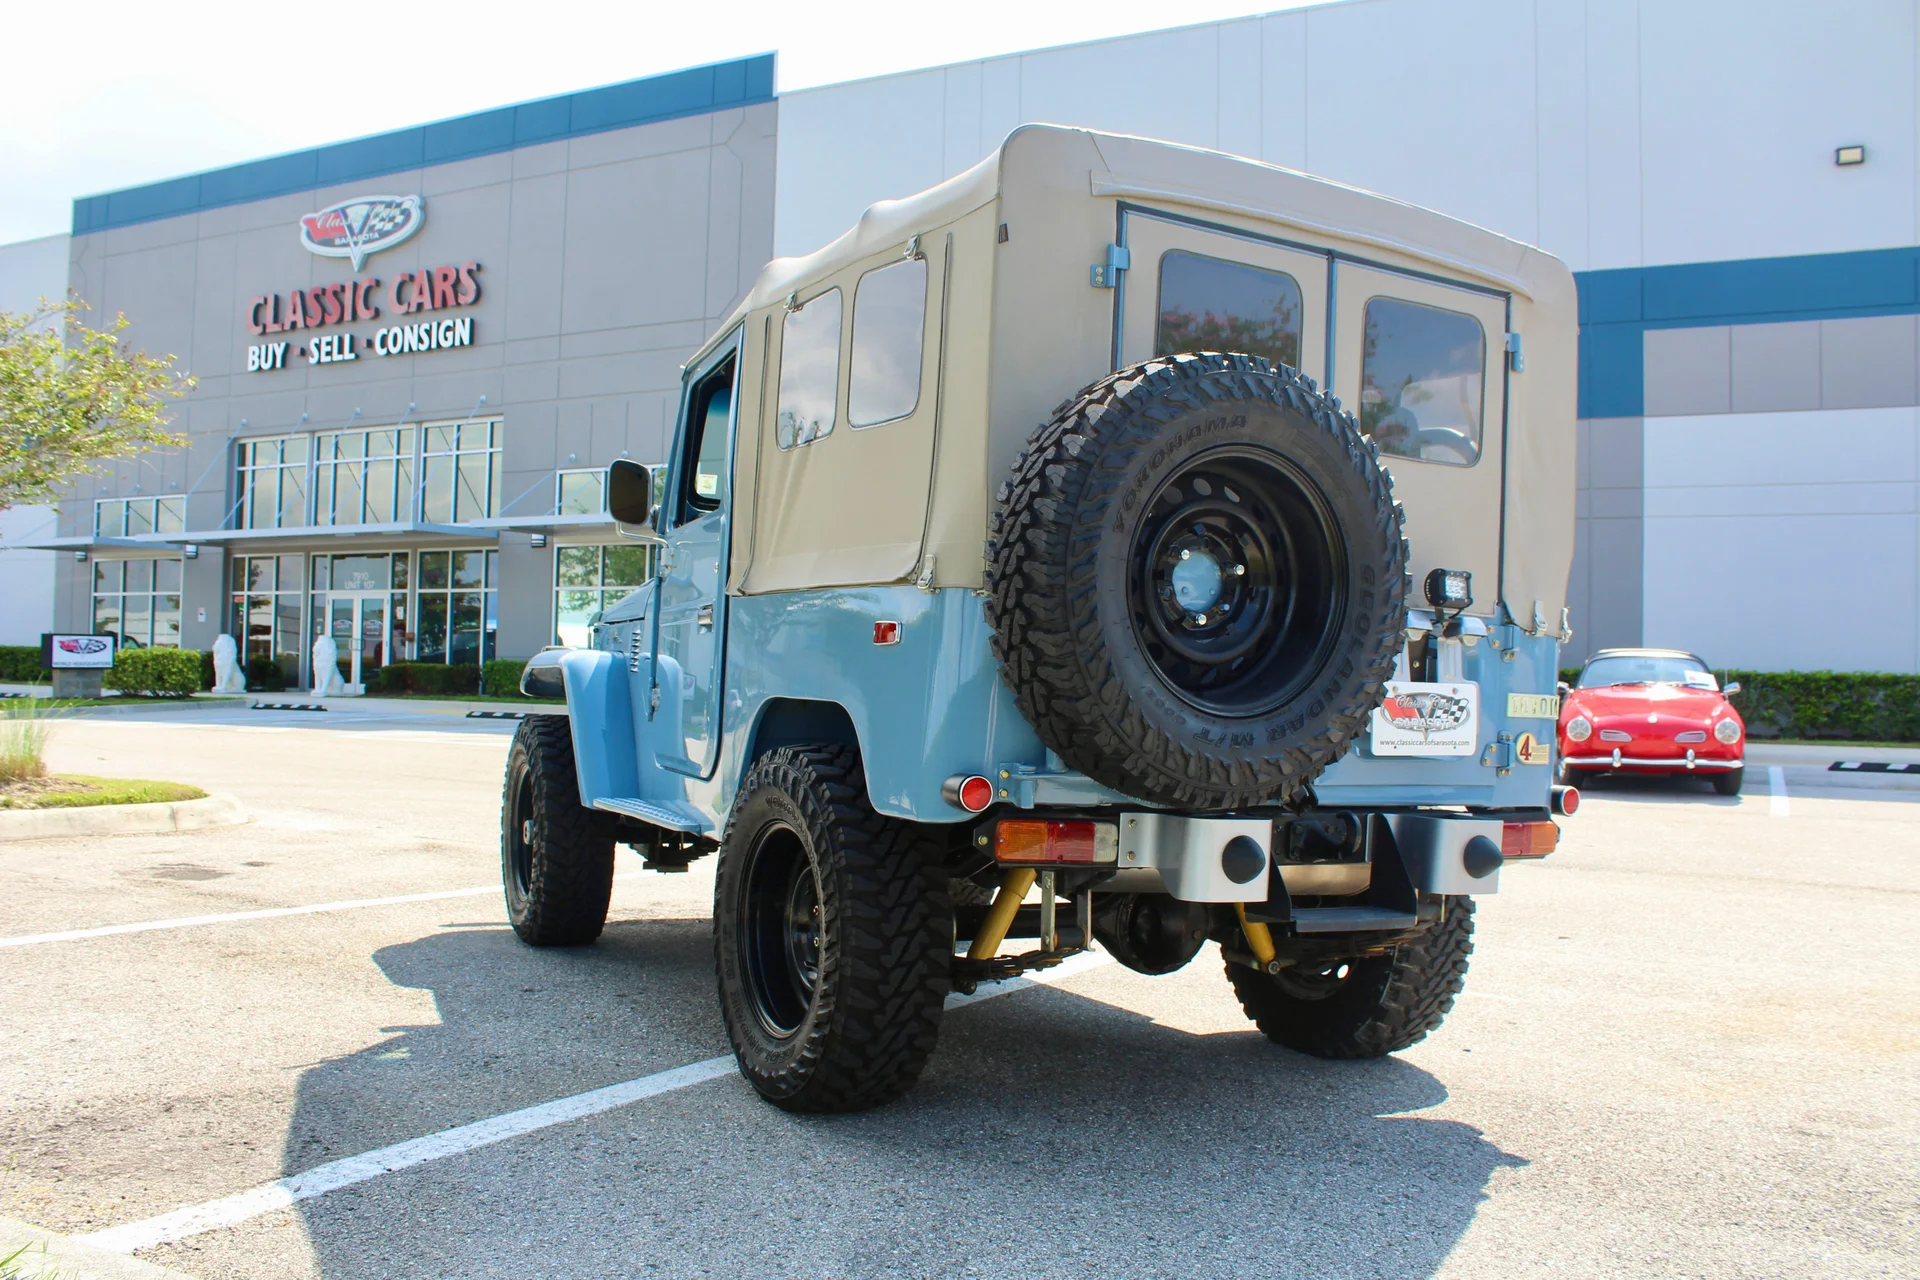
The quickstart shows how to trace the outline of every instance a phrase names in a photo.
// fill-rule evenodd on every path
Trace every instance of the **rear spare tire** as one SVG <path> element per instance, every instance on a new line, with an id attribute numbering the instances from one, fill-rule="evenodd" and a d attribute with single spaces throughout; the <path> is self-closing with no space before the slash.
<path id="1" fill-rule="evenodd" d="M 1033 436 L 998 495 L 989 552 L 988 621 L 1007 682 L 1042 740 L 1072 766 L 1109 787 L 1144 800 L 1187 807 L 1230 808 L 1289 800 L 1338 757 L 1366 726 L 1402 646 L 1409 578 L 1403 514 L 1371 441 L 1308 378 L 1254 356 L 1207 353 L 1162 357 L 1122 369 L 1063 405 Z"/>

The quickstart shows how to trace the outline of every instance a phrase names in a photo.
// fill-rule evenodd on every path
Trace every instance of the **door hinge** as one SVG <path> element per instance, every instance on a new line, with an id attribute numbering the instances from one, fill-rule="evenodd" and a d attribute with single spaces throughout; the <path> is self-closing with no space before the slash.
<path id="1" fill-rule="evenodd" d="M 933 593 L 936 570 L 936 560 L 934 555 L 930 554 L 925 558 L 920 572 L 915 579 L 915 586 L 925 592 Z"/>
<path id="2" fill-rule="evenodd" d="M 1525 369 L 1522 335 L 1516 332 L 1510 332 L 1505 335 L 1505 349 L 1508 355 L 1508 362 L 1510 370 L 1515 373 L 1522 373 Z"/>
<path id="3" fill-rule="evenodd" d="M 1130 268 L 1130 251 L 1127 247 L 1110 243 L 1106 248 L 1104 262 L 1094 264 L 1090 269 L 1090 281 L 1093 288 L 1115 288 L 1119 281 L 1119 273 Z"/>

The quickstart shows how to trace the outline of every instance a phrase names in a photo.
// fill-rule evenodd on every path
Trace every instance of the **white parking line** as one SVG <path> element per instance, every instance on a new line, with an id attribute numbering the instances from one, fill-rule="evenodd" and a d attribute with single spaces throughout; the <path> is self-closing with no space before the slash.
<path id="1" fill-rule="evenodd" d="M 1769 792 L 1769 817 L 1786 818 L 1790 816 L 1790 804 L 1785 780 L 1783 766 L 1768 766 Z"/>
<path id="2" fill-rule="evenodd" d="M 95 1248 L 126 1254 L 229 1226 L 338 1189 L 631 1104 L 644 1099 L 682 1090 L 731 1073 L 736 1061 L 728 1054 L 478 1121 L 333 1162 L 226 1197 L 74 1238 Z M 1111 961 L 1105 953 L 1088 951 L 1034 977 L 1013 979 L 974 994 L 949 996 L 948 1008 L 960 1007 L 1066 978 Z"/>
<path id="3" fill-rule="evenodd" d="M 125 934 L 321 913 L 477 896 L 501 894 L 501 887 L 497 884 L 483 887 L 307 905 L 137 922 L 82 929 L 0 938 L 0 948 L 90 939 Z M 637 877 L 642 872 L 628 872 L 614 875 L 616 881 Z"/>

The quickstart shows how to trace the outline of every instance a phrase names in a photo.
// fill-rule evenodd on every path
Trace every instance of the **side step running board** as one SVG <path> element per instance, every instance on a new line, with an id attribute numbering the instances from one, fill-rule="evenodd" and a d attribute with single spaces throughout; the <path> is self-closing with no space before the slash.
<path id="1" fill-rule="evenodd" d="M 593 808 L 641 820 L 666 829 L 703 835 L 710 833 L 711 825 L 701 813 L 691 805 L 650 803 L 636 798 L 618 797 L 604 797 L 594 802 Z"/>

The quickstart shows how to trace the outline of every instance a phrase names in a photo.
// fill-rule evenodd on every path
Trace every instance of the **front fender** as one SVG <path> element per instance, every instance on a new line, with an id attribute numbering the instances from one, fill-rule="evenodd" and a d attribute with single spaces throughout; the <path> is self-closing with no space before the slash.
<path id="1" fill-rule="evenodd" d="M 626 666 L 612 654 L 604 651 L 576 650 L 565 652 L 558 660 L 570 722 L 575 768 L 583 806 L 595 808 L 600 801 L 639 795 L 639 772 Z"/>

